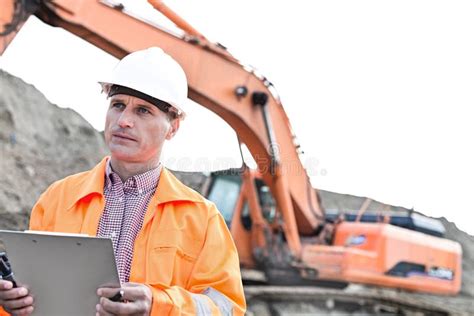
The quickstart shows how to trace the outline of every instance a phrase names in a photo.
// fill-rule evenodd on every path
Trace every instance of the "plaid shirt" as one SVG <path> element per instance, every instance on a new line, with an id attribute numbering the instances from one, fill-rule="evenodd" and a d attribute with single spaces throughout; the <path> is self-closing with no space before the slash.
<path id="1" fill-rule="evenodd" d="M 161 172 L 161 164 L 156 168 L 130 178 L 123 183 L 119 176 L 112 170 L 109 159 L 106 168 L 104 189 L 105 201 L 105 209 L 100 219 L 97 236 L 102 237 L 108 237 L 112 239 L 119 274 L 121 282 L 128 282 L 129 280 L 134 248 L 134 242 L 136 237 L 142 226 L 146 211 L 150 200 L 156 190 Z"/>

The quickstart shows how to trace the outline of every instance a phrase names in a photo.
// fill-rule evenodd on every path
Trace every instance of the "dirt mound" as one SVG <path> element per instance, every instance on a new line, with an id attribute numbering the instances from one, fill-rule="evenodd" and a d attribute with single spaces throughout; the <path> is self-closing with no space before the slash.
<path id="1" fill-rule="evenodd" d="M 355 195 L 343 194 L 322 190 L 318 190 L 318 193 L 321 199 L 321 203 L 324 210 L 336 210 L 344 212 L 348 211 L 359 210 L 363 205 L 366 201 L 367 197 L 353 196 Z M 411 210 L 399 206 L 387 205 L 381 202 L 375 200 L 371 200 L 370 204 L 368 204 L 366 211 L 382 212 L 386 212 L 390 211 L 395 212 L 408 212 Z"/>
<path id="2" fill-rule="evenodd" d="M 103 137 L 87 122 L 73 110 L 60 108 L 50 103 L 34 86 L 27 84 L 20 79 L 0 70 L 0 170 L 3 170 L 3 175 L 0 179 L 0 229 L 26 229 L 30 210 L 39 196 L 52 182 L 67 175 L 88 169 L 98 162 L 106 153 Z"/>

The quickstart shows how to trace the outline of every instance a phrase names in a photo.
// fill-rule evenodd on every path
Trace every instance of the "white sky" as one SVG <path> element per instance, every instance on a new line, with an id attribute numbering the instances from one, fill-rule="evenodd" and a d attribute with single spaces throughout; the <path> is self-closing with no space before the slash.
<path id="1" fill-rule="evenodd" d="M 371 197 L 386 203 L 408 207 L 432 216 L 445 216 L 465 231 L 474 234 L 474 207 L 472 201 L 474 185 L 474 161 L 472 112 L 474 95 L 474 3 L 470 1 L 249 1 L 174 0 L 165 2 L 209 38 L 222 43 L 239 59 L 254 66 L 275 84 L 305 154 L 304 161 L 310 169 L 311 180 L 315 187 L 338 192 Z M 60 29 L 53 29 L 32 17 L 0 60 L 0 67 L 36 86 L 54 103 L 75 109 L 98 129 L 102 130 L 106 104 L 96 81 L 117 62 L 113 57 Z M 191 105 L 191 112 L 177 136 L 168 146 L 165 163 L 171 167 L 187 170 L 222 168 L 239 165 L 240 161 L 235 134 L 229 127 L 212 113 L 196 105 Z M 146 7 L 142 2 L 134 1 L 133 6 Z"/>

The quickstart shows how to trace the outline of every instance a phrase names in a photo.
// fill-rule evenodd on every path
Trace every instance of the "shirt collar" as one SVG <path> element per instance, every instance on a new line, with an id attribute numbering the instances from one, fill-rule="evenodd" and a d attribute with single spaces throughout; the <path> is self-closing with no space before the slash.
<path id="1" fill-rule="evenodd" d="M 162 168 L 161 162 L 157 167 L 140 174 L 134 176 L 128 179 L 122 183 L 122 181 L 118 175 L 112 168 L 110 158 L 107 162 L 105 170 L 105 181 L 104 190 L 109 190 L 114 184 L 118 183 L 122 186 L 125 193 L 130 194 L 137 195 L 141 195 L 155 190 L 157 186 L 160 176 Z"/>
<path id="2" fill-rule="evenodd" d="M 71 183 L 71 187 L 68 188 L 75 194 L 68 194 L 66 197 L 69 208 L 80 200 L 92 194 L 98 194 L 103 197 L 104 190 L 106 166 L 110 157 L 105 157 L 100 163 L 91 170 L 65 179 L 67 182 Z M 177 201 L 190 201 L 201 202 L 204 200 L 202 196 L 193 190 L 183 184 L 169 171 L 166 168 L 162 167 L 156 192 L 154 194 L 150 203 L 159 204 Z"/>

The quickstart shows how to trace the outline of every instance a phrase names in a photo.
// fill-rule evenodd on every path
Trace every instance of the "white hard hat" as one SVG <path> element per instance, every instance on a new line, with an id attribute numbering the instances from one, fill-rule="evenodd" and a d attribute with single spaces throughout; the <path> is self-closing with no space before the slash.
<path id="1" fill-rule="evenodd" d="M 186 76 L 180 65 L 170 56 L 163 52 L 163 50 L 157 47 L 152 47 L 131 53 L 123 58 L 115 67 L 108 78 L 99 82 L 102 86 L 103 91 L 108 95 L 112 86 L 117 85 L 132 89 L 154 98 L 165 102 L 172 106 L 176 111 L 179 118 L 184 119 L 185 113 L 183 107 L 186 103 L 188 88 Z"/>

